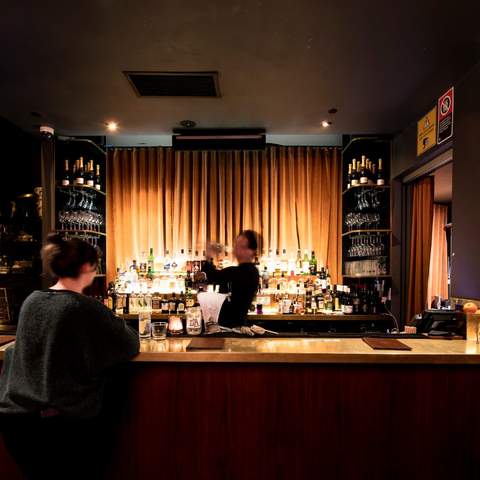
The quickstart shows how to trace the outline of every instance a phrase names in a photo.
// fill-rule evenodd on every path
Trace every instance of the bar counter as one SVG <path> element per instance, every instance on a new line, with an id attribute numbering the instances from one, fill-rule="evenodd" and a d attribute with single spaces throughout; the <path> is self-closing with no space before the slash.
<path id="1" fill-rule="evenodd" d="M 333 363 L 370 364 L 397 364 L 480 365 L 480 345 L 474 341 L 434 339 L 400 339 L 401 342 L 412 348 L 410 351 L 403 350 L 374 350 L 360 338 L 277 338 L 224 338 L 224 348 L 216 350 L 186 350 L 193 337 L 183 338 L 169 338 L 163 341 L 146 340 L 141 342 L 141 352 L 131 360 L 135 362 L 202 363 L 322 363 L 329 364 Z M 3 360 L 4 351 L 10 344 L 0 346 L 0 361 Z"/>
<path id="2" fill-rule="evenodd" d="M 170 338 L 165 341 L 142 341 L 140 354 L 133 359 L 134 362 L 183 362 L 245 363 L 300 363 L 405 364 L 451 364 L 476 365 L 480 364 L 480 349 L 478 343 L 461 340 L 411 339 L 399 339 L 413 349 L 409 351 L 391 350 L 374 350 L 359 338 L 325 338 L 317 339 L 297 338 L 293 339 L 281 338 L 226 338 L 223 350 L 209 350 L 187 351 L 187 347 L 192 338 Z"/>
<path id="3" fill-rule="evenodd" d="M 454 340 L 404 339 L 404 343 L 412 347 L 411 351 L 373 350 L 359 338 L 285 339 L 227 338 L 222 351 L 185 351 L 191 338 L 172 338 L 161 342 L 142 341 L 142 352 L 131 361 L 112 372 L 105 398 L 106 411 L 113 424 L 113 459 L 109 464 L 109 477 L 116 480 L 162 478 L 209 480 L 302 479 L 314 478 L 359 480 L 448 479 L 480 478 L 480 416 L 478 406 L 480 395 L 480 348 L 474 341 Z M 0 442 L 0 461 L 2 477 L 11 480 L 21 478 Z"/>

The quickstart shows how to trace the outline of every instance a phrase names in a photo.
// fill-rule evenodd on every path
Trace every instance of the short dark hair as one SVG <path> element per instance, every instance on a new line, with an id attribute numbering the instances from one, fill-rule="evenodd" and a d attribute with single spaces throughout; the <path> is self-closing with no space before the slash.
<path id="1" fill-rule="evenodd" d="M 99 260 L 98 252 L 92 245 L 87 242 L 77 238 L 65 240 L 57 233 L 50 233 L 47 237 L 46 241 L 41 251 L 41 256 L 44 270 L 54 277 L 61 278 L 67 277 L 72 278 L 76 278 L 79 276 L 81 267 L 86 263 L 93 265 L 97 265 Z"/>
<path id="2" fill-rule="evenodd" d="M 259 248 L 259 244 L 261 243 L 261 236 L 256 232 L 252 230 L 246 229 L 248 230 L 243 230 L 240 234 L 240 236 L 244 236 L 247 239 L 248 243 L 248 248 L 255 251 Z"/>

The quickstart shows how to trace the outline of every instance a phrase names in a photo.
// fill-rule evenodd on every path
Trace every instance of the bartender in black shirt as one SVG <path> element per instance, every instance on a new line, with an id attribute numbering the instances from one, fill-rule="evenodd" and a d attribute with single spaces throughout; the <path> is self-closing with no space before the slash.
<path id="1" fill-rule="evenodd" d="M 226 327 L 234 327 L 244 325 L 248 311 L 257 291 L 259 284 L 259 274 L 254 262 L 255 257 L 258 246 L 258 236 L 253 230 L 245 230 L 240 233 L 236 239 L 233 252 L 238 262 L 238 266 L 233 266 L 218 270 L 211 262 L 206 262 L 198 276 L 206 280 L 210 283 L 219 285 L 219 293 L 230 293 L 230 298 L 227 298 L 222 306 L 219 318 L 219 324 Z"/>

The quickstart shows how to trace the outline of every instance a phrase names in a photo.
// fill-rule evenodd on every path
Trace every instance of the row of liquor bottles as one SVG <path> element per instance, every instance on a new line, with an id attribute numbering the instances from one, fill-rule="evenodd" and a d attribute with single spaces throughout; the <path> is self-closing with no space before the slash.
<path id="1" fill-rule="evenodd" d="M 250 308 L 250 313 L 263 314 L 298 314 L 378 314 L 385 310 L 383 306 L 390 301 L 390 290 L 385 290 L 385 281 L 377 281 L 372 284 L 353 287 L 342 285 L 329 285 L 325 288 L 320 288 L 320 284 L 312 282 L 299 286 L 294 290 L 282 290 L 279 284 L 275 290 L 260 288 Z M 117 292 L 115 285 L 111 282 L 105 304 L 117 314 L 136 314 L 146 311 L 172 315 L 183 315 L 189 308 L 198 307 L 196 291 L 190 289 L 179 294 L 173 292 L 168 294 L 122 293 Z"/>
<path id="2" fill-rule="evenodd" d="M 140 261 L 133 259 L 127 269 L 121 264 L 117 269 L 117 276 L 132 277 L 137 280 L 141 278 L 153 278 L 158 275 L 192 272 L 200 271 L 203 261 L 213 261 L 213 258 L 205 260 L 205 250 L 201 258 L 198 251 L 193 252 L 190 248 L 186 254 L 184 248 L 172 256 L 167 248 L 162 256 L 155 256 L 152 248 L 150 248 L 148 257 L 144 251 L 140 257 Z M 255 258 L 255 264 L 261 274 L 265 271 L 278 277 L 282 274 L 308 274 L 315 275 L 326 268 L 318 266 L 318 262 L 313 250 L 309 256 L 309 251 L 305 250 L 303 256 L 298 249 L 295 256 L 287 254 L 287 249 L 282 249 L 282 255 L 277 248 L 275 255 L 270 249 L 267 256 L 264 251 L 264 255 Z M 217 256 L 216 263 L 220 269 L 232 265 L 231 254 L 226 246 Z"/>
<path id="3" fill-rule="evenodd" d="M 348 166 L 347 185 L 347 189 L 361 185 L 373 185 L 384 186 L 386 183 L 383 168 L 383 163 L 380 157 L 376 163 L 373 162 L 364 155 L 363 154 L 358 162 L 354 157 Z"/>
<path id="4" fill-rule="evenodd" d="M 97 190 L 101 190 L 101 185 L 100 164 L 95 165 L 93 160 L 89 160 L 85 166 L 83 157 L 79 157 L 73 164 L 71 169 L 68 158 L 64 160 L 64 166 L 60 182 L 62 186 L 69 186 L 73 185 L 82 186 L 88 186 L 96 189 Z"/>
<path id="5" fill-rule="evenodd" d="M 170 257 L 167 249 L 165 257 L 155 257 L 151 248 L 147 259 L 142 255 L 143 259 L 138 263 L 134 259 L 127 270 L 123 266 L 117 267 L 116 285 L 117 291 L 125 293 L 152 292 L 175 292 L 186 291 L 186 283 L 193 282 L 194 274 L 202 269 L 204 262 L 210 262 L 214 260 L 189 259 L 182 249 L 178 256 Z M 316 276 L 326 282 L 331 277 L 325 267 L 319 267 L 314 252 L 309 256 L 306 250 L 303 256 L 297 251 L 297 257 L 289 260 L 284 249 L 284 255 L 279 256 L 256 259 L 256 264 L 263 284 L 268 282 L 278 284 L 297 284 L 300 276 L 300 283 L 304 283 L 303 276 Z M 232 264 L 226 252 L 224 257 L 220 256 L 217 263 L 220 268 L 224 268 Z"/>

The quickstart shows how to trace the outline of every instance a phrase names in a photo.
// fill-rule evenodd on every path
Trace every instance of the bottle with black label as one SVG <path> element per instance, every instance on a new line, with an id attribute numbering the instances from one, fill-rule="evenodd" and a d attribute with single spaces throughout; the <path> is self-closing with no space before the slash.
<path id="1" fill-rule="evenodd" d="M 87 167 L 86 182 L 87 186 L 94 187 L 94 169 L 93 160 L 90 160 L 87 165 Z"/>
<path id="2" fill-rule="evenodd" d="M 69 168 L 69 160 L 67 159 L 65 159 L 64 166 L 64 171 L 62 176 L 61 185 L 63 186 L 67 186 L 71 185 L 71 178 Z"/>
<path id="3" fill-rule="evenodd" d="M 361 160 L 360 173 L 360 177 L 359 182 L 361 185 L 365 185 L 368 184 L 368 176 L 366 168 L 366 157 L 363 155 L 362 154 Z"/>
<path id="4" fill-rule="evenodd" d="M 378 160 L 378 170 L 376 176 L 376 184 L 380 186 L 386 185 L 385 184 L 385 180 L 384 176 L 383 171 L 382 159 L 380 157 Z"/>
<path id="5" fill-rule="evenodd" d="M 357 168 L 357 162 L 355 158 L 352 161 L 352 166 L 351 183 L 351 187 L 358 186 L 359 182 L 359 178 Z"/>
<path id="6" fill-rule="evenodd" d="M 84 185 L 85 183 L 85 174 L 84 170 L 83 157 L 80 157 L 78 161 L 78 165 L 75 176 L 75 184 L 78 185 Z"/>
<path id="7" fill-rule="evenodd" d="M 349 189 L 351 188 L 351 184 L 352 178 L 351 180 L 352 172 L 352 166 L 350 163 L 348 166 L 347 184 L 347 189 Z"/>
<path id="8" fill-rule="evenodd" d="M 177 307 L 177 303 L 176 294 L 174 293 L 173 292 L 169 300 L 169 305 L 168 310 L 169 308 L 169 313 L 174 314 L 176 313 Z"/>
<path id="9" fill-rule="evenodd" d="M 100 170 L 100 166 L 98 163 L 96 166 L 96 173 L 94 179 L 94 188 L 97 190 L 101 190 L 101 183 Z"/>

